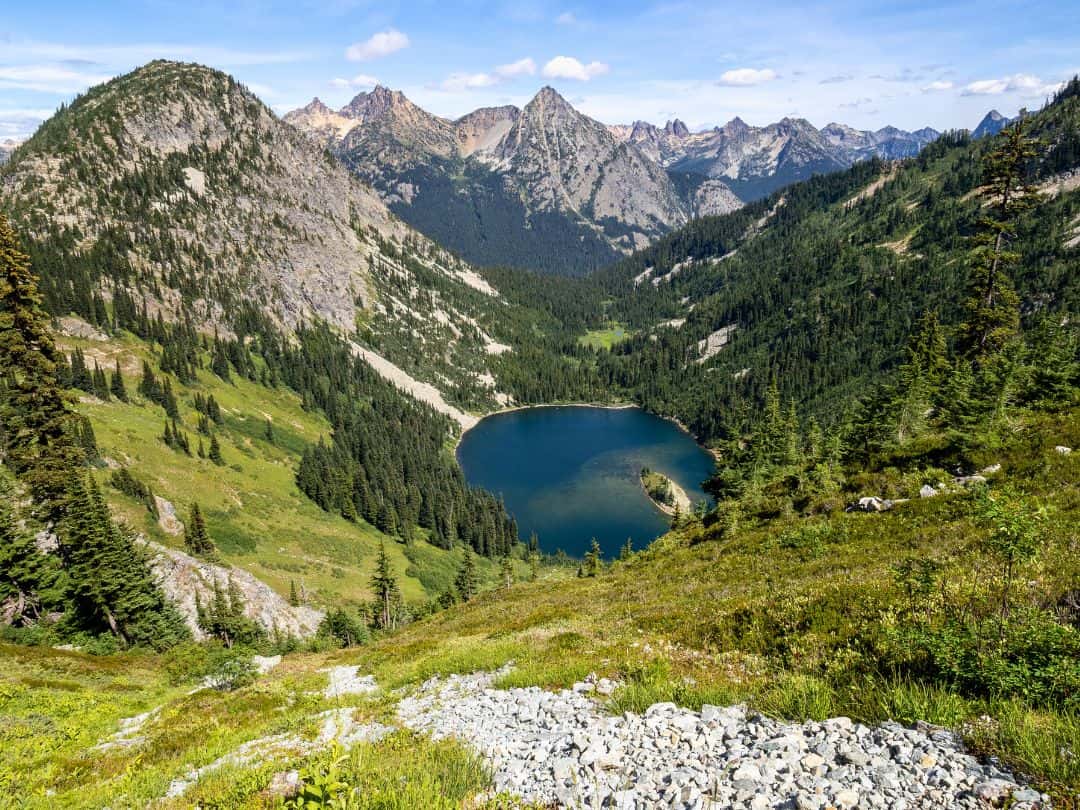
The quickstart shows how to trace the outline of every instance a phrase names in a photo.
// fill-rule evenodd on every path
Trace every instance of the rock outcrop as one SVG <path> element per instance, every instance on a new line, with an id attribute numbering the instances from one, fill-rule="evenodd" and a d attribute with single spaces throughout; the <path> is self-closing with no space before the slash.
<path id="1" fill-rule="evenodd" d="M 196 558 L 181 551 L 148 541 L 146 545 L 151 554 L 151 568 L 165 595 L 179 610 L 196 639 L 201 640 L 206 638 L 197 621 L 197 600 L 206 606 L 212 602 L 215 587 L 228 588 L 230 580 L 242 595 L 245 615 L 259 624 L 267 633 L 304 638 L 313 636 L 324 616 L 324 612 L 305 606 L 293 607 L 267 585 L 243 569 L 215 564 Z"/>

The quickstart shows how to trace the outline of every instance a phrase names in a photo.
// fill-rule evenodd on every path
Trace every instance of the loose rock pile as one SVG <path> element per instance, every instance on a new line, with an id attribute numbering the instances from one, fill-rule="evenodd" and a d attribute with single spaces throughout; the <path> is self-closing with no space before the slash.
<path id="1" fill-rule="evenodd" d="M 890 722 L 873 729 L 844 718 L 790 725 L 763 717 L 741 707 L 704 706 L 699 714 L 665 702 L 653 705 L 643 714 L 605 715 L 586 689 L 554 693 L 535 688 L 496 690 L 491 685 L 504 671 L 428 680 L 415 695 L 401 700 L 397 712 L 402 725 L 440 737 L 454 736 L 470 744 L 493 765 L 496 789 L 520 795 L 527 800 L 570 808 L 693 808 L 697 810 L 728 808 L 811 810 L 858 808 L 905 810 L 1001 806 L 1011 801 L 1014 810 L 1048 808 L 1046 797 L 1019 784 L 1012 775 L 967 755 L 953 733 L 940 729 L 914 730 Z"/>

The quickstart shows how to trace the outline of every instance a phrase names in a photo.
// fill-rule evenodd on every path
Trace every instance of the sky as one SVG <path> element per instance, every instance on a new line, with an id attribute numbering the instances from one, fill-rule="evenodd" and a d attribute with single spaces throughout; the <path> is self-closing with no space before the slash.
<path id="1" fill-rule="evenodd" d="M 43 0 L 9 4 L 0 19 L 0 139 L 25 137 L 58 106 L 86 88 L 157 58 L 199 62 L 231 73 L 280 114 L 318 97 L 335 109 L 377 82 L 398 89 L 430 112 L 454 118 L 484 105 L 525 104 L 544 84 L 553 86 L 582 111 L 608 124 L 645 120 L 660 124 L 676 116 L 695 129 L 721 125 L 735 116 L 757 126 L 788 116 L 806 118 L 819 127 L 834 120 L 867 130 L 892 125 L 908 129 L 974 127 L 991 107 L 1011 117 L 1020 107 L 1038 108 L 1059 83 L 1080 71 L 1080 16 L 1073 0 L 951 2 L 947 0 L 805 0 L 801 2 L 680 2 L 676 0 L 519 1 L 385 0 L 145 0 Z"/>

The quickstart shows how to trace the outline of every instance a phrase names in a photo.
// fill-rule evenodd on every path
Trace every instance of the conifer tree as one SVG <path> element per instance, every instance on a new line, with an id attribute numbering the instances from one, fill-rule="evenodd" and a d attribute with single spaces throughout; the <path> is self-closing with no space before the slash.
<path id="1" fill-rule="evenodd" d="M 397 585 L 386 550 L 384 541 L 380 541 L 379 554 L 376 563 L 376 568 L 372 578 L 371 585 L 379 607 L 379 626 L 385 629 L 390 627 L 392 618 L 391 608 L 393 595 L 397 589 Z"/>
<path id="2" fill-rule="evenodd" d="M 477 575 L 475 567 L 475 562 L 472 549 L 467 544 L 464 548 L 462 564 L 455 580 L 455 587 L 459 596 L 462 601 L 468 601 L 477 594 L 478 586 Z"/>
<path id="3" fill-rule="evenodd" d="M 59 518 L 73 473 L 84 463 L 85 455 L 75 438 L 73 413 L 57 379 L 57 366 L 61 353 L 56 349 L 48 328 L 48 319 L 41 305 L 42 299 L 26 255 L 19 250 L 16 237 L 6 218 L 0 213 L 0 367 L 7 377 L 0 387 L 0 441 L 6 453 L 8 463 L 15 474 L 27 482 L 39 508 L 47 518 Z"/>
<path id="4" fill-rule="evenodd" d="M 62 575 L 56 555 L 41 553 L 31 533 L 19 526 L 15 509 L 15 486 L 0 470 L 0 621 L 7 625 L 20 626 L 37 622 L 48 609 L 61 604 L 62 590 Z"/>
<path id="5" fill-rule="evenodd" d="M 602 563 L 602 551 L 599 542 L 594 536 L 591 541 L 590 550 L 586 553 L 582 567 L 582 576 L 594 577 L 598 575 L 600 571 Z"/>
<path id="6" fill-rule="evenodd" d="M 500 564 L 500 572 L 506 588 L 510 588 L 514 580 L 514 575 L 512 563 L 510 558 L 508 555 L 504 555 L 501 559 Z"/>
<path id="7" fill-rule="evenodd" d="M 194 502 L 191 508 L 190 516 L 184 530 L 184 539 L 185 549 L 194 556 L 214 560 L 218 558 L 216 546 L 209 534 L 199 504 Z"/>
<path id="8" fill-rule="evenodd" d="M 217 439 L 216 434 L 212 433 L 210 438 L 210 442 L 208 454 L 208 458 L 216 465 L 221 466 L 224 464 L 220 445 Z"/>
<path id="9" fill-rule="evenodd" d="M 92 376 L 92 386 L 94 395 L 100 399 L 106 401 L 110 399 L 110 392 L 107 380 L 104 372 L 101 368 L 97 361 L 95 361 L 95 367 Z"/>
<path id="10" fill-rule="evenodd" d="M 119 359 L 117 359 L 114 371 L 111 377 L 110 384 L 110 391 L 113 397 L 120 401 L 125 403 L 129 400 L 120 366 Z"/>
<path id="11" fill-rule="evenodd" d="M 528 551 L 528 558 L 530 573 L 530 581 L 535 581 L 539 578 L 540 556 L 539 551 Z"/>
<path id="12" fill-rule="evenodd" d="M 1020 120 L 997 136 L 999 143 L 985 156 L 983 168 L 985 184 L 992 196 L 991 202 L 980 222 L 980 231 L 971 258 L 968 281 L 968 299 L 965 305 L 967 316 L 960 330 L 959 338 L 962 354 L 978 366 L 989 356 L 997 353 L 1016 336 L 1019 328 L 1019 299 L 1009 276 L 1010 269 L 1020 261 L 1020 255 L 1016 248 L 1016 223 L 1020 216 L 1034 205 L 1036 198 L 1035 190 L 1027 181 L 1028 166 L 1036 154 L 1035 144 L 1024 134 L 1024 121 Z"/>
<path id="13" fill-rule="evenodd" d="M 169 604 L 155 582 L 144 553 L 136 546 L 131 532 L 118 526 L 112 519 L 94 479 L 78 475 L 73 478 L 65 517 L 59 528 L 60 550 L 66 570 L 67 589 L 76 622 L 90 632 L 109 632 L 126 645 L 144 645 L 162 649 L 188 636 L 183 620 L 173 606 Z"/>
<path id="14" fill-rule="evenodd" d="M 619 560 L 624 561 L 629 560 L 633 553 L 632 538 L 628 537 L 626 541 L 620 550 Z"/>
<path id="15" fill-rule="evenodd" d="M 289 604 L 294 607 L 300 606 L 300 599 L 297 590 L 295 580 L 290 580 Z"/>
<path id="16" fill-rule="evenodd" d="M 265 422 L 264 437 L 268 443 L 274 444 L 275 439 L 272 421 L 268 417 Z"/>

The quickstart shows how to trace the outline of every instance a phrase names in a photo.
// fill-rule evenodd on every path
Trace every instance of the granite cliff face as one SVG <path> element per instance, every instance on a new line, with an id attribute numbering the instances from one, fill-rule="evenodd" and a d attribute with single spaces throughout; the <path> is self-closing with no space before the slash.
<path id="1" fill-rule="evenodd" d="M 10 158 L 11 154 L 18 145 L 18 143 L 13 139 L 6 139 L 0 142 L 0 165 L 4 164 Z"/>

